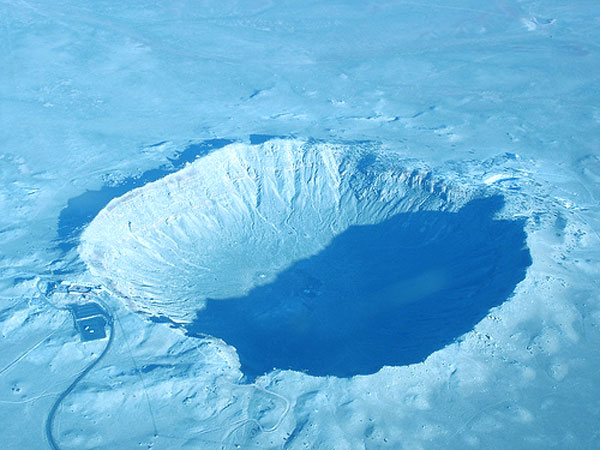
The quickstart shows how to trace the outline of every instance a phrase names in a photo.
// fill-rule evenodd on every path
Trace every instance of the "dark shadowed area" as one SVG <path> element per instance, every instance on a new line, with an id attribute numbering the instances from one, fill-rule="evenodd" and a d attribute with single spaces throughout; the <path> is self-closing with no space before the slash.
<path id="1" fill-rule="evenodd" d="M 188 334 L 199 336 L 206 334 L 221 338 L 237 349 L 245 375 L 251 379 L 275 368 L 305 371 L 313 375 L 333 375 L 341 377 L 374 373 L 385 365 L 403 365 L 423 361 L 433 352 L 446 346 L 471 329 L 493 308 L 508 299 L 531 263 L 523 221 L 494 220 L 494 215 L 504 204 L 501 196 L 474 200 L 456 213 L 432 211 L 399 214 L 379 224 L 352 227 L 337 237 L 319 254 L 296 262 L 272 283 L 253 289 L 247 296 L 222 300 L 209 299 L 206 308 L 198 313 L 195 322 L 188 327 Z"/>

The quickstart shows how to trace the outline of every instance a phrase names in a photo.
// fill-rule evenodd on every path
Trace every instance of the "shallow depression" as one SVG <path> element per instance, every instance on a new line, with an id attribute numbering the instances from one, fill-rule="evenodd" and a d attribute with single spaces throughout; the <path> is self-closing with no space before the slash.
<path id="1" fill-rule="evenodd" d="M 501 197 L 480 197 L 436 179 L 426 172 L 408 168 L 399 158 L 356 146 L 335 146 L 280 140 L 253 146 L 235 144 L 204 157 L 184 169 L 111 202 L 85 230 L 79 251 L 91 270 L 110 289 L 129 300 L 138 309 L 184 323 L 189 335 L 213 335 L 236 347 L 244 373 L 251 378 L 275 368 L 302 370 L 314 375 L 350 376 L 377 372 L 383 365 L 402 365 L 420 361 L 468 331 L 494 307 L 507 300 L 531 263 L 522 222 L 494 218 L 504 202 Z"/>

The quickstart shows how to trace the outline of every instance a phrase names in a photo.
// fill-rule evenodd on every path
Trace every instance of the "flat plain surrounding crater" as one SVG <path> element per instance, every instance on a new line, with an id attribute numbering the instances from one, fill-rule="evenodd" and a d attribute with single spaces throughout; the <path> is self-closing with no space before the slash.
<path id="1" fill-rule="evenodd" d="M 199 159 L 178 172 L 117 198 L 101 211 L 84 232 L 79 250 L 90 271 L 115 293 L 126 299 L 137 309 L 182 323 L 189 335 L 218 337 L 236 348 L 245 374 L 252 378 L 275 368 L 305 371 L 313 375 L 350 376 L 377 372 L 383 365 L 403 365 L 421 361 L 473 328 L 491 309 L 509 298 L 531 263 L 523 221 L 495 218 L 503 205 L 502 197 L 474 194 L 433 177 L 429 172 L 412 168 L 396 156 L 357 146 L 337 146 L 276 139 L 256 146 L 233 144 Z"/>

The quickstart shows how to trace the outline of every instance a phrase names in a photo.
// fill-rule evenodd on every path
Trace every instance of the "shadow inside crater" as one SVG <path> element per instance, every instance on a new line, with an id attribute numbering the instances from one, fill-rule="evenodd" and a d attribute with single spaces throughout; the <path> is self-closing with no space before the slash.
<path id="1" fill-rule="evenodd" d="M 377 225 L 353 226 L 333 239 L 330 245 L 314 256 L 297 261 L 269 284 L 254 288 L 246 296 L 221 300 L 209 299 L 205 308 L 197 313 L 196 321 L 187 326 L 187 334 L 194 336 L 210 335 L 220 338 L 237 349 L 245 376 L 252 379 L 274 368 L 304 371 L 312 375 L 346 377 L 377 372 L 384 365 L 404 365 L 423 361 L 433 352 L 446 346 L 471 329 L 493 308 L 508 299 L 518 283 L 524 278 L 531 259 L 526 243 L 523 220 L 494 220 L 494 215 L 504 204 L 501 196 L 473 200 L 458 212 L 424 211 L 398 214 Z"/>

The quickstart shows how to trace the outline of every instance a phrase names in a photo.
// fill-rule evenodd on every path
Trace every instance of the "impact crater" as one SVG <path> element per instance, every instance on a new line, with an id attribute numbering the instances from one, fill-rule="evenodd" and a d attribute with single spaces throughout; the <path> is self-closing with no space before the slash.
<path id="1" fill-rule="evenodd" d="M 531 263 L 522 220 L 498 219 L 497 214 L 503 207 L 503 198 L 445 181 L 391 153 L 377 151 L 365 145 L 339 145 L 279 139 L 256 145 L 233 144 L 200 158 L 179 171 L 111 201 L 85 229 L 79 251 L 90 270 L 109 289 L 143 312 L 181 323 L 189 335 L 218 337 L 237 349 L 243 372 L 251 378 L 276 368 L 305 371 L 313 375 L 350 376 L 377 372 L 383 365 L 402 365 L 422 361 L 473 328 L 491 309 L 509 298 Z"/>

